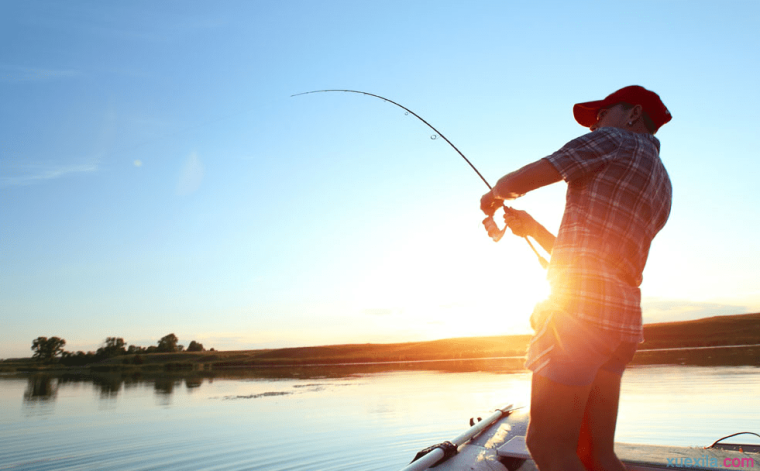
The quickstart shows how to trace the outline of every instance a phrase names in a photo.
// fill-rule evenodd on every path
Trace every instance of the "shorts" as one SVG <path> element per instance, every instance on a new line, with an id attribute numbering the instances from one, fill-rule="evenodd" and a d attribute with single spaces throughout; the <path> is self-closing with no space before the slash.
<path id="1" fill-rule="evenodd" d="M 534 373 L 559 383 L 572 386 L 588 385 L 593 382 L 599 370 L 606 370 L 621 377 L 626 366 L 632 359 L 637 349 L 638 343 L 621 341 L 613 332 L 606 331 L 586 322 L 580 321 L 561 311 L 550 311 L 545 319 L 538 321 L 541 325 L 529 345 L 525 366 Z"/>

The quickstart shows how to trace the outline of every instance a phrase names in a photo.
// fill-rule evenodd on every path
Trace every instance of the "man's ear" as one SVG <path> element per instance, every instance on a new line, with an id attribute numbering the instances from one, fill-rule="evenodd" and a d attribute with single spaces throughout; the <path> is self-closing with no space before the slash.
<path id="1" fill-rule="evenodd" d="M 637 104 L 628 111 L 628 117 L 627 121 L 630 122 L 634 122 L 642 118 L 643 114 L 643 108 L 642 106 Z"/>

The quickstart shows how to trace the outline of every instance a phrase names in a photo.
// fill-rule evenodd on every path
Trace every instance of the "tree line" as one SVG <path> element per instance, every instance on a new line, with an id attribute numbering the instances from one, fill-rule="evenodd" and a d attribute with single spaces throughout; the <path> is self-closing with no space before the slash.
<path id="1" fill-rule="evenodd" d="M 107 337 L 102 346 L 94 352 L 69 352 L 64 350 L 66 340 L 58 337 L 39 337 L 32 342 L 33 359 L 44 362 L 58 361 L 69 366 L 77 366 L 97 362 L 115 356 L 135 354 L 135 363 L 140 363 L 139 354 L 190 352 L 201 352 L 206 350 L 201 343 L 192 340 L 186 350 L 183 345 L 179 344 L 179 340 L 175 334 L 171 333 L 161 338 L 155 346 L 142 347 L 137 345 L 127 345 L 123 338 L 113 337 Z M 215 350 L 211 347 L 210 351 Z"/>

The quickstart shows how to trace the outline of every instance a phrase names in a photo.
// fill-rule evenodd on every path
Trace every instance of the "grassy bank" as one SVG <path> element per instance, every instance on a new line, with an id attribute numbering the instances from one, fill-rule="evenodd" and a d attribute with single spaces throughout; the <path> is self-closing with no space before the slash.
<path id="1" fill-rule="evenodd" d="M 728 316 L 719 316 L 685 322 L 663 323 L 644 325 L 644 331 L 646 340 L 641 346 L 634 359 L 632 364 L 680 364 L 710 366 L 725 365 L 751 365 L 760 366 L 760 313 Z M 756 347 L 730 348 L 722 348 L 739 345 L 756 345 Z M 687 350 L 662 351 L 664 349 L 674 349 L 682 348 Z"/>
<path id="2" fill-rule="evenodd" d="M 268 368 L 281 366 L 336 365 L 349 363 L 420 362 L 439 360 L 457 360 L 523 356 L 530 338 L 528 335 L 444 339 L 432 341 L 389 344 L 356 344 L 259 350 L 165 353 L 119 356 L 86 366 L 86 370 L 99 372 L 120 371 L 206 371 L 237 368 Z M 691 321 L 644 325 L 646 340 L 633 360 L 635 364 L 760 365 L 760 313 L 730 316 L 719 316 Z M 19 371 L 65 369 L 59 365 L 40 365 L 30 359 L 0 361 L 0 371 Z M 750 348 L 702 348 L 722 346 L 758 345 Z M 674 348 L 693 348 L 691 350 L 661 351 Z M 515 365 L 519 365 L 521 360 L 515 359 Z"/>

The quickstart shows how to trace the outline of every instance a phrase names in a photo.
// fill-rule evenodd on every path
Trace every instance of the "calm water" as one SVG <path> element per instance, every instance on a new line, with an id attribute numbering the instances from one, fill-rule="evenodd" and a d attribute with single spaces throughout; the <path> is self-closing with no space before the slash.
<path id="1" fill-rule="evenodd" d="M 327 371 L 274 372 L 209 378 L 141 378 L 124 382 L 116 378 L 64 378 L 0 376 L 0 469 L 69 470 L 99 469 L 328 470 L 394 470 L 402 468 L 420 448 L 458 436 L 472 416 L 483 415 L 504 403 L 528 404 L 529 374 L 522 373 L 414 371 L 360 372 L 335 369 Z M 664 367 L 633 367 L 625 375 L 617 441 L 655 444 L 708 445 L 717 438 L 738 431 L 760 431 L 760 367 L 698 367 L 668 366 Z M 292 376 L 279 379 L 275 374 Z"/>

